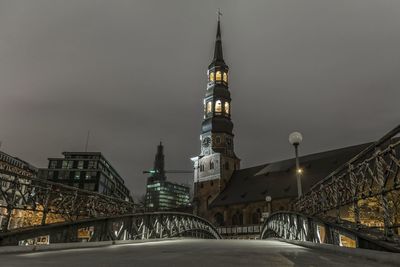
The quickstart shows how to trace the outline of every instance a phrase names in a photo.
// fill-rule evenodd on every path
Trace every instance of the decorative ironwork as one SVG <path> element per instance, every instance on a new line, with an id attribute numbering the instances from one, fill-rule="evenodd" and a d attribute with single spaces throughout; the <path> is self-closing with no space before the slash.
<path id="1" fill-rule="evenodd" d="M 5 233 L 0 233 L 0 245 L 17 245 L 21 241 L 35 238 L 43 236 L 48 236 L 49 242 L 54 243 L 79 242 L 81 238 L 79 235 L 80 231 L 85 230 L 89 233 L 83 238 L 90 242 L 103 241 L 147 239 L 181 237 L 187 237 L 217 239 L 221 238 L 214 226 L 207 221 L 199 217 L 189 214 L 173 212 L 156 212 L 152 213 L 142 213 L 119 216 L 89 219 L 66 223 L 59 223 L 48 225 L 29 228 L 12 230 Z"/>
<path id="2" fill-rule="evenodd" d="M 399 208 L 400 200 L 400 138 L 396 137 L 400 134 L 400 125 L 370 146 L 318 183 L 313 186 L 310 191 L 297 200 L 294 205 L 294 209 L 298 212 L 320 218 L 335 217 L 338 223 L 343 220 L 353 222 L 358 230 L 365 229 L 382 229 L 384 237 L 388 240 L 395 240 L 400 220 L 400 212 Z"/>
<path id="3" fill-rule="evenodd" d="M 330 222 L 298 213 L 292 212 L 278 212 L 271 215 L 264 223 L 260 237 L 262 239 L 273 237 L 283 238 L 290 240 L 307 241 L 317 243 L 321 243 L 337 245 L 349 247 L 354 247 L 387 251 L 394 252 L 400 252 L 400 246 L 397 244 L 379 240 L 379 234 L 375 235 L 372 231 L 365 232 L 361 230 L 352 229 L 351 223 L 346 223 L 338 224 L 334 222 Z"/>
<path id="4" fill-rule="evenodd" d="M 0 176 L 0 209 L 2 208 L 7 212 L 3 216 L 1 231 L 9 231 L 9 224 L 14 210 L 34 211 L 39 213 L 41 217 L 41 226 L 47 223 L 49 214 L 55 214 L 62 217 L 66 221 L 73 221 L 82 218 L 86 218 L 102 216 L 112 216 L 132 213 L 136 212 L 134 203 L 126 201 L 94 192 L 80 189 L 40 179 L 18 175 L 11 172 L 5 176 Z"/>

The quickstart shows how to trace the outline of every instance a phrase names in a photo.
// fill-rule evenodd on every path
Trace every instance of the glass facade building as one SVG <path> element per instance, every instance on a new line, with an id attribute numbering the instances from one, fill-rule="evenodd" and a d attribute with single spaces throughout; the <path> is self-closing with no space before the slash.
<path id="1" fill-rule="evenodd" d="M 189 187 L 166 181 L 162 181 L 155 181 L 147 183 L 146 198 L 146 210 L 150 211 L 167 210 L 175 210 L 184 209 L 190 206 Z"/>
<path id="2" fill-rule="evenodd" d="M 39 169 L 39 178 L 46 179 L 55 182 L 60 183 L 86 190 L 96 192 L 128 201 L 132 201 L 129 189 L 125 186 L 124 181 L 109 162 L 105 158 L 100 152 L 62 152 L 64 158 L 49 158 L 48 169 Z"/>

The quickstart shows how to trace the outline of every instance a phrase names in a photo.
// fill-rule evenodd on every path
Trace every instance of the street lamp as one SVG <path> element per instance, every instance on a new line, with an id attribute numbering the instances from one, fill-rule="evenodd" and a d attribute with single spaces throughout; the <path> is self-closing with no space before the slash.
<path id="1" fill-rule="evenodd" d="M 269 196 L 266 196 L 265 200 L 267 203 L 267 207 L 268 217 L 270 216 L 272 211 L 271 206 L 272 197 L 268 195 Z"/>
<path id="2" fill-rule="evenodd" d="M 289 143 L 293 145 L 295 149 L 296 165 L 296 173 L 297 181 L 298 197 L 300 198 L 302 195 L 302 190 L 301 177 L 302 171 L 299 166 L 298 149 L 298 147 L 302 141 L 303 138 L 301 133 L 297 132 L 294 132 L 289 135 Z"/>

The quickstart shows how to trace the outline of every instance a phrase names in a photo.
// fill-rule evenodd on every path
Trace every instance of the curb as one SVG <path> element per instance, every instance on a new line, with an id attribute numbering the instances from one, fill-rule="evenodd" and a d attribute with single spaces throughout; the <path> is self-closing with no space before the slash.
<path id="1" fill-rule="evenodd" d="M 359 248 L 352 248 L 342 247 L 334 245 L 328 244 L 322 244 L 305 241 L 292 240 L 288 240 L 279 238 L 273 238 L 276 240 L 308 248 L 326 250 L 324 251 L 339 253 L 351 256 L 360 257 L 381 263 L 392 264 L 400 267 L 400 253 L 397 253 L 381 251 L 372 250 Z"/>
<path id="2" fill-rule="evenodd" d="M 159 239 L 137 240 L 120 240 L 110 241 L 88 242 L 64 243 L 58 243 L 46 245 L 39 245 L 17 246 L 8 246 L 0 247 L 0 254 L 23 253 L 28 253 L 48 251 L 63 250 L 73 249 L 88 248 L 95 248 L 111 246 L 118 245 L 141 243 L 149 243 L 154 242 L 175 240 L 178 238 L 165 238 L 163 239 Z"/>

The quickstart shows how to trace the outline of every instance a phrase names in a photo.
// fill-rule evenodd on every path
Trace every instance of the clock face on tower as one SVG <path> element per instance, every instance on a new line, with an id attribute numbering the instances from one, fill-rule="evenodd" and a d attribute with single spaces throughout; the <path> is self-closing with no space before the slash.
<path id="1" fill-rule="evenodd" d="M 204 148 L 205 147 L 209 147 L 209 146 L 211 142 L 211 138 L 209 137 L 205 137 L 207 138 L 204 138 L 202 142 Z"/>

